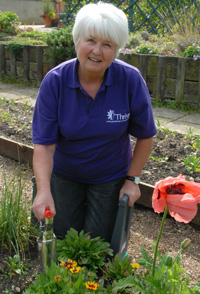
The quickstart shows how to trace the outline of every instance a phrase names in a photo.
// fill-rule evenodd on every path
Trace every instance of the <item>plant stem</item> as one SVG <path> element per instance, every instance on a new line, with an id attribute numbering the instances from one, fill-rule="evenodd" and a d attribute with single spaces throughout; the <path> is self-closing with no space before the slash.
<path id="1" fill-rule="evenodd" d="M 156 257 L 157 259 L 158 248 L 162 233 L 164 226 L 165 220 L 168 212 L 168 208 L 166 204 L 163 216 L 161 225 L 159 234 L 158 236 L 156 245 L 154 253 L 153 267 L 152 274 L 154 278 L 155 273 Z"/>

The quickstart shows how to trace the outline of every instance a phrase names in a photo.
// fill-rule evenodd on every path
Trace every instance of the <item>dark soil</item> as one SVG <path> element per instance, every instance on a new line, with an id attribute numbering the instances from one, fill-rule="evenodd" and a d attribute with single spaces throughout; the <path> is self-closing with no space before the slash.
<path id="1" fill-rule="evenodd" d="M 197 182 L 200 182 L 200 176 L 199 172 L 189 172 L 183 163 L 183 159 L 193 152 L 192 141 L 191 137 L 182 135 L 182 134 L 173 132 L 169 133 L 168 129 L 161 128 L 158 132 L 154 139 L 152 152 L 144 168 L 141 178 L 143 182 L 153 185 L 159 180 L 168 176 L 177 177 L 180 173 Z M 32 132 L 31 131 L 33 108 L 28 106 L 25 104 L 16 103 L 0 100 L 0 134 L 5 137 L 24 144 L 32 146 L 31 137 Z M 200 158 L 200 150 L 196 156 Z"/>
<path id="2" fill-rule="evenodd" d="M 142 174 L 142 181 L 148 184 L 154 185 L 156 181 L 169 176 L 175 177 L 182 174 L 196 182 L 200 182 L 200 172 L 189 172 L 183 163 L 183 159 L 193 152 L 192 142 L 193 138 L 177 133 L 170 133 L 164 129 L 160 129 L 154 139 L 153 147 L 151 155 L 146 164 Z M 180 243 L 186 238 L 191 238 L 191 245 L 187 251 L 182 256 L 183 262 L 182 266 L 190 276 L 191 281 L 195 282 L 200 279 L 200 275 L 199 271 L 200 265 L 200 255 L 199 251 L 200 237 L 198 229 L 193 227 L 189 224 L 187 225 L 175 222 L 173 218 L 168 218 L 165 224 L 165 228 L 159 247 L 160 251 L 165 254 L 169 251 L 172 256 L 176 255 L 180 247 Z M 31 125 L 33 109 L 24 104 L 16 104 L 11 101 L 10 103 L 1 99 L 0 102 L 0 135 L 23 144 L 32 145 L 31 140 Z M 158 214 L 155 214 L 152 210 L 136 205 L 133 211 L 133 216 L 128 251 L 134 262 L 141 256 L 140 247 L 142 244 L 147 250 L 151 251 L 150 240 L 156 241 L 162 217 Z M 0 293 L 22 293 L 26 286 L 35 279 L 35 273 L 38 273 L 38 259 L 37 246 L 30 249 L 30 255 L 26 255 L 29 260 L 29 265 L 27 269 L 27 273 L 22 275 L 15 274 L 12 277 L 8 275 L 8 269 L 4 262 L 11 254 L 5 250 L 0 252 Z M 11 169 L 16 167 L 18 163 L 16 161 L 0 156 L 0 174 L 2 173 L 1 169 L 6 167 L 9 174 Z M 31 182 L 32 172 L 30 168 L 30 175 L 27 181 L 27 194 L 31 200 L 32 190 L 32 186 Z M 0 176 L 0 192 L 3 185 L 2 177 Z M 198 157 L 200 157 L 199 151 Z"/>

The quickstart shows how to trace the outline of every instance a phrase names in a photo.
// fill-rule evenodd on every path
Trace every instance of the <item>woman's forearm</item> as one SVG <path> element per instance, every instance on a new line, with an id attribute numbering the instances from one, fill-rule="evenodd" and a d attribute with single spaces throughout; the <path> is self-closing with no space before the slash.
<path id="1" fill-rule="evenodd" d="M 44 221 L 44 213 L 46 208 L 49 208 L 53 213 L 54 216 L 56 213 L 54 202 L 51 192 L 50 184 L 50 180 L 53 167 L 53 158 L 55 150 L 55 145 L 46 145 L 48 146 L 36 144 L 34 146 L 33 164 L 34 174 L 36 178 L 37 188 L 37 194 L 33 202 L 32 207 L 33 210 L 35 215 L 39 222 L 40 221 Z"/>
<path id="2" fill-rule="evenodd" d="M 55 150 L 55 145 L 44 145 L 34 144 L 33 165 L 34 174 L 36 178 L 37 186 L 37 191 L 40 192 L 44 190 L 46 191 L 49 190 L 50 192 L 50 180 L 53 167 L 53 158 Z"/>

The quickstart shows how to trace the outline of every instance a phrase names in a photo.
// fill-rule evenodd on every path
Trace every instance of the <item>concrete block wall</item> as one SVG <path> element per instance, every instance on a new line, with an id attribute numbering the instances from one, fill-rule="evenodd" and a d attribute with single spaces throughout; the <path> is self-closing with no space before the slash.
<path id="1" fill-rule="evenodd" d="M 41 16 L 43 12 L 42 11 L 42 0 L 0 0 L 0 9 L 2 12 L 9 11 L 15 12 L 19 17 L 20 22 L 23 24 L 32 25 L 32 24 L 39 25 L 43 25 L 43 21 Z M 58 14 L 64 11 L 64 4 L 60 2 L 62 1 L 56 0 L 49 0 L 54 3 Z"/>

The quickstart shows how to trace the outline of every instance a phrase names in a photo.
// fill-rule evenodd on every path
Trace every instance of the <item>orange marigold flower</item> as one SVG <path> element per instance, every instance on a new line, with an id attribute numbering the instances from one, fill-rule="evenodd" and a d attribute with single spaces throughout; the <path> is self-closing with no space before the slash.
<path id="1" fill-rule="evenodd" d="M 88 289 L 92 291 L 96 291 L 97 289 L 100 285 L 97 283 L 90 281 L 92 282 L 88 281 L 90 282 L 85 283 L 87 289 Z"/>
<path id="2" fill-rule="evenodd" d="M 141 266 L 137 263 L 133 263 L 132 266 L 132 268 L 136 269 L 140 267 Z"/>
<path id="3" fill-rule="evenodd" d="M 67 262 L 65 262 L 61 261 L 60 264 L 62 266 L 63 266 L 68 269 L 72 268 L 77 266 L 77 262 L 73 261 L 70 259 L 68 259 Z"/>
<path id="4" fill-rule="evenodd" d="M 61 280 L 61 276 L 59 275 L 55 276 L 54 278 L 56 281 L 57 282 Z"/>
<path id="5" fill-rule="evenodd" d="M 70 268 L 70 271 L 75 274 L 79 272 L 82 268 L 80 267 L 72 267 L 74 268 Z"/>
<path id="6" fill-rule="evenodd" d="M 188 223 L 194 218 L 196 214 L 198 209 L 197 205 L 200 200 L 200 184 L 195 182 L 186 181 L 184 176 L 180 175 L 177 178 L 169 177 L 163 180 L 158 181 L 155 185 L 155 188 L 153 193 L 152 202 L 152 206 L 155 212 L 159 213 L 163 212 L 166 205 L 168 206 L 169 212 L 170 214 L 176 221 L 181 222 Z"/>

